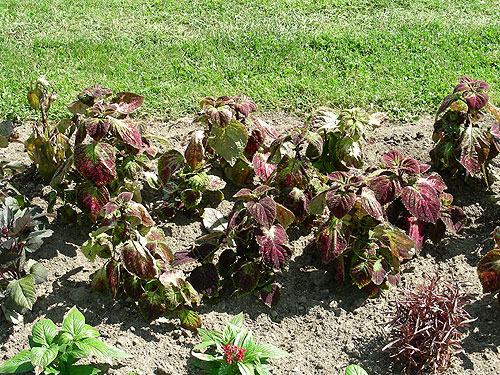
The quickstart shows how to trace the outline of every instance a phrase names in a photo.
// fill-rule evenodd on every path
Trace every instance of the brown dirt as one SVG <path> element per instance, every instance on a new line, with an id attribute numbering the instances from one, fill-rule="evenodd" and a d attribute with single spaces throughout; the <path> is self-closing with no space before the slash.
<path id="1" fill-rule="evenodd" d="M 258 341 L 277 345 L 291 354 L 290 358 L 272 361 L 271 371 L 274 375 L 297 374 L 343 374 L 343 369 L 350 363 L 360 364 L 372 375 L 398 373 L 398 368 L 380 349 L 387 343 L 384 323 L 397 289 L 389 290 L 369 300 L 353 286 L 339 291 L 332 277 L 316 256 L 302 252 L 309 237 L 295 232 L 291 237 L 295 254 L 287 269 L 279 278 L 283 288 L 281 301 L 276 309 L 270 311 L 253 296 L 226 300 L 214 305 L 203 306 L 199 309 L 205 328 L 219 330 L 237 313 L 244 311 L 246 325 L 252 330 Z M 122 361 L 109 368 L 109 374 L 127 374 L 130 370 L 145 374 L 194 375 L 202 374 L 190 365 L 190 350 L 200 341 L 196 336 L 179 328 L 177 320 L 148 324 L 144 322 L 136 308 L 93 293 L 90 289 L 89 277 L 100 264 L 88 262 L 78 249 L 87 238 L 87 227 L 62 227 L 56 221 L 51 224 L 54 234 L 36 255 L 49 271 L 49 280 L 37 288 L 37 301 L 32 311 L 25 315 L 25 324 L 13 327 L 0 319 L 0 362 L 28 347 L 27 337 L 35 321 L 46 316 L 59 325 L 66 311 L 74 304 L 83 311 L 88 323 L 98 328 L 104 341 L 132 354 L 133 358 Z M 475 267 L 481 256 L 494 246 L 489 234 L 498 223 L 496 215 L 498 208 L 489 198 L 489 193 L 476 184 L 466 184 L 461 177 L 455 180 L 444 177 L 456 203 L 465 210 L 469 218 L 466 228 L 460 235 L 448 235 L 439 245 L 425 244 L 421 255 L 403 265 L 402 287 L 422 282 L 424 273 L 432 274 L 438 270 L 445 277 L 452 275 L 464 285 L 463 289 L 471 295 L 472 303 L 468 310 L 477 320 L 472 324 L 463 345 L 465 352 L 454 359 L 452 368 L 445 374 L 500 374 L 500 331 L 497 326 L 500 310 L 493 296 L 482 294 Z M 432 119 L 426 117 L 413 123 L 397 124 L 385 123 L 370 134 L 373 141 L 364 148 L 370 162 L 378 162 L 382 154 L 392 148 L 429 163 L 428 153 L 431 147 Z M 162 224 L 174 250 L 187 248 L 196 237 L 205 233 L 200 219 L 180 215 L 172 222 Z M 12 178 L 11 182 L 31 198 L 33 203 L 43 206 L 44 186 L 31 168 L 22 175 Z M 168 138 L 176 146 L 190 129 L 189 120 L 152 124 L 148 130 Z M 279 130 L 300 124 L 301 119 L 284 115 L 263 115 L 264 119 Z M 16 160 L 31 165 L 21 145 L 11 145 L 6 149 L 0 149 L 0 160 Z M 27 137 L 29 126 L 25 125 L 19 129 L 22 140 Z"/>

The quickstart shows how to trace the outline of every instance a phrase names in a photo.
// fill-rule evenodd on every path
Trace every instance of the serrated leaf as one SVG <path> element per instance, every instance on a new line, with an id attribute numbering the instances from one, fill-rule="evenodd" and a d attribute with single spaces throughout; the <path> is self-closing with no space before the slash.
<path id="1" fill-rule="evenodd" d="M 175 150 L 169 150 L 160 157 L 158 161 L 158 174 L 161 181 L 164 185 L 168 183 L 175 172 L 182 169 L 185 165 L 184 156 L 179 152 Z"/>
<path id="2" fill-rule="evenodd" d="M 75 147 L 74 156 L 74 164 L 78 171 L 88 180 L 97 186 L 104 186 L 109 182 L 116 178 L 115 152 L 114 147 L 107 143 L 101 142 L 102 143 L 80 144 Z"/>
<path id="3" fill-rule="evenodd" d="M 187 210 L 192 209 L 198 206 L 202 199 L 202 195 L 201 191 L 189 189 L 186 189 L 181 192 L 181 200 Z"/>
<path id="4" fill-rule="evenodd" d="M 234 272 L 232 278 L 239 297 L 253 291 L 256 287 L 259 279 L 261 269 L 259 263 L 250 262 L 243 265 Z"/>
<path id="5" fill-rule="evenodd" d="M 37 343 L 47 347 L 51 345 L 53 341 L 57 334 L 57 326 L 49 319 L 42 319 L 35 323 L 32 329 L 32 340 Z"/>
<path id="6" fill-rule="evenodd" d="M 212 148 L 229 163 L 230 166 L 234 166 L 239 157 L 241 156 L 246 146 L 248 138 L 247 132 L 245 126 L 236 120 L 232 120 L 225 128 L 213 128 L 214 137 L 209 139 L 209 143 Z"/>
<path id="7" fill-rule="evenodd" d="M 81 92 L 78 95 L 78 99 L 85 103 L 90 105 L 93 104 L 94 100 L 97 99 L 101 99 L 101 98 L 110 96 L 113 92 L 108 88 L 103 87 L 101 84 L 94 84 L 94 85 L 85 89 Z"/>
<path id="8" fill-rule="evenodd" d="M 193 287 L 199 292 L 208 295 L 214 295 L 218 292 L 219 282 L 219 276 L 215 265 L 211 263 L 207 263 L 199 266 L 192 270 L 190 275 L 189 280 Z"/>
<path id="9" fill-rule="evenodd" d="M 110 118 L 102 118 L 90 117 L 85 119 L 85 128 L 90 137 L 94 139 L 94 141 L 99 141 L 107 134 L 110 127 L 111 122 Z"/>
<path id="10" fill-rule="evenodd" d="M 44 369 L 46 367 L 56 359 L 59 349 L 58 344 L 52 344 L 48 347 L 35 347 L 31 349 L 32 359 L 32 364 L 37 367 Z"/>
<path id="11" fill-rule="evenodd" d="M 339 219 L 341 219 L 350 212 L 350 211 L 354 206 L 356 202 L 356 195 L 349 191 L 345 192 L 343 191 L 333 190 L 327 192 L 325 197 L 327 205 L 332 215 Z"/>
<path id="12" fill-rule="evenodd" d="M 35 301 L 34 277 L 31 275 L 27 275 L 22 278 L 18 280 L 14 280 L 9 283 L 6 288 L 6 293 L 19 307 L 27 308 L 31 310 Z"/>
<path id="13" fill-rule="evenodd" d="M 271 267 L 278 269 L 282 268 L 292 256 L 292 251 L 288 245 L 288 237 L 285 231 L 281 225 L 278 224 L 271 226 L 268 230 L 264 229 L 264 235 L 260 236 L 256 236 L 256 240 L 260 247 L 260 251 L 262 254 L 264 263 Z"/>
<path id="14" fill-rule="evenodd" d="M 181 322 L 181 325 L 185 328 L 189 329 L 192 331 L 196 332 L 198 328 L 201 328 L 202 324 L 201 318 L 197 313 L 192 310 L 186 309 L 182 309 L 178 311 L 178 315 Z"/>
<path id="15" fill-rule="evenodd" d="M 401 191 L 401 199 L 407 210 L 418 219 L 426 222 L 435 223 L 439 217 L 441 208 L 441 201 L 439 197 L 438 191 L 428 184 L 417 184 L 414 186 L 406 186 Z"/>
<path id="16" fill-rule="evenodd" d="M 259 202 L 251 201 L 244 204 L 254 219 L 261 225 L 268 229 L 272 226 L 273 223 L 276 218 L 276 204 L 273 199 L 268 197 L 263 197 Z"/>
<path id="17" fill-rule="evenodd" d="M 323 262 L 327 263 L 341 255 L 346 249 L 348 245 L 349 233 L 348 228 L 343 226 L 341 222 L 333 222 L 323 226 L 316 238 L 316 247 L 319 252 Z"/>
<path id="18" fill-rule="evenodd" d="M 111 118 L 110 127 L 111 131 L 114 136 L 120 140 L 125 144 L 131 147 L 136 150 L 140 150 L 146 147 L 143 141 L 142 136 L 137 126 L 129 119 L 121 119 Z"/>
<path id="19" fill-rule="evenodd" d="M 385 175 L 381 175 L 368 179 L 368 186 L 375 194 L 376 199 L 380 202 L 381 205 L 384 205 L 393 201 L 396 195 L 396 181 L 393 180 L 391 176 Z"/>
<path id="20" fill-rule="evenodd" d="M 361 204 L 365 211 L 371 216 L 377 220 L 384 221 L 384 215 L 382 207 L 380 203 L 376 198 L 375 193 L 370 189 L 366 187 L 363 187 L 361 197 L 360 195 Z"/>
<path id="21" fill-rule="evenodd" d="M 164 298 L 157 292 L 145 291 L 141 296 L 138 301 L 139 310 L 146 321 L 150 322 L 155 320 L 164 315 L 167 311 Z"/>
<path id="22" fill-rule="evenodd" d="M 15 355 L 12 359 L 7 361 L 0 365 L 0 373 L 10 374 L 13 373 L 30 373 L 35 369 L 31 363 L 31 354 L 30 350 L 25 350 Z"/>
<path id="23" fill-rule="evenodd" d="M 140 278 L 148 280 L 152 279 L 158 276 L 158 272 L 155 266 L 154 259 L 147 248 L 143 247 L 138 241 L 129 241 L 122 245 L 119 249 L 121 261 L 126 270 L 130 273 Z"/>
<path id="24" fill-rule="evenodd" d="M 110 198 L 108 190 L 105 186 L 96 186 L 88 181 L 84 181 L 78 185 L 76 191 L 76 198 L 78 206 L 95 222 L 96 222 L 101 210 L 108 202 Z"/>
<path id="25" fill-rule="evenodd" d="M 479 262 L 477 266 L 477 270 L 479 278 L 483 288 L 483 293 L 497 293 L 500 289 L 500 249 L 495 249 L 488 252 Z"/>
<path id="26" fill-rule="evenodd" d="M 203 130 L 195 131 L 185 151 L 184 155 L 187 163 L 192 169 L 196 169 L 204 160 L 205 149 L 203 143 L 203 141 L 205 136 Z"/>
<path id="27" fill-rule="evenodd" d="M 488 156 L 490 148 L 490 143 L 485 131 L 470 124 L 468 128 L 463 132 L 459 141 L 460 143 L 459 147 L 461 151 L 460 156 L 460 163 L 473 177 L 480 171 Z"/>
<path id="28" fill-rule="evenodd" d="M 351 277 L 355 283 L 360 289 L 364 287 L 372 282 L 373 266 L 370 262 L 359 260 L 351 266 L 350 273 Z"/>

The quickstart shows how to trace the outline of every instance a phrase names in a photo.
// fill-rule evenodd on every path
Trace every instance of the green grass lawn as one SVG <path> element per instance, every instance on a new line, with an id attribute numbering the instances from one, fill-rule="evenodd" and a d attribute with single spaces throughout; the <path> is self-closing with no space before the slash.
<path id="1" fill-rule="evenodd" d="M 0 119 L 13 116 L 24 119 L 32 113 L 27 105 L 26 90 L 31 80 L 43 74 L 56 88 L 59 96 L 54 109 L 58 116 L 80 90 L 98 81 L 116 92 L 122 90 L 132 91 L 147 97 L 140 114 L 145 117 L 177 117 L 196 110 L 199 99 L 205 96 L 245 93 L 254 99 L 262 110 L 308 111 L 320 105 L 344 107 L 373 105 L 398 117 L 435 111 L 443 95 L 451 90 L 461 75 L 485 80 L 491 85 L 493 102 L 500 102 L 500 0 L 157 0 L 0 0 Z"/>

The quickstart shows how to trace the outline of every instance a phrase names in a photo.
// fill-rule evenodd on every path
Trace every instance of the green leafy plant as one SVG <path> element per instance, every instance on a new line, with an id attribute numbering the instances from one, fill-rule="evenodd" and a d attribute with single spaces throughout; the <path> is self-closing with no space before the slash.
<path id="1" fill-rule="evenodd" d="M 467 77 L 462 77 L 452 94 L 446 96 L 437 112 L 434 126 L 433 139 L 435 143 L 430 155 L 435 166 L 440 169 L 447 169 L 454 175 L 464 169 L 467 176 L 477 177 L 482 174 L 487 186 L 489 182 L 488 164 L 500 151 L 500 132 L 499 128 L 500 116 L 500 110 L 491 104 L 487 93 L 490 89 L 487 83 L 477 80 L 473 80 Z M 481 120 L 487 110 L 497 119 L 491 126 Z"/>
<path id="2" fill-rule="evenodd" d="M 256 344 L 252 334 L 243 327 L 243 315 L 241 312 L 231 320 L 222 333 L 203 329 L 198 330 L 203 342 L 194 347 L 192 354 L 196 359 L 194 364 L 208 374 L 223 375 L 250 374 L 267 375 L 271 374 L 268 368 L 268 359 L 273 358 L 280 358 L 287 357 L 288 353 L 270 344 Z M 200 350 L 206 348 L 205 353 L 196 352 Z"/>
<path id="3" fill-rule="evenodd" d="M 30 255 L 40 248 L 43 243 L 43 239 L 52 235 L 53 231 L 43 228 L 43 223 L 39 220 L 47 215 L 27 207 L 22 196 L 15 197 L 3 197 L 0 208 L 0 302 L 5 318 L 13 324 L 23 322 L 23 312 L 27 309 L 31 309 L 35 301 L 35 285 L 46 280 L 47 276 L 47 271 L 40 263 L 30 259 Z"/>
<path id="4" fill-rule="evenodd" d="M 406 157 L 394 149 L 383 156 L 383 163 L 364 177 L 351 175 L 345 172 L 334 172 L 328 175 L 331 185 L 313 198 L 309 206 L 311 213 L 322 215 L 328 207 L 327 218 L 319 228 L 312 246 L 316 248 L 325 264 L 334 261 L 339 285 L 349 276 L 359 288 L 363 288 L 371 295 L 375 294 L 379 288 L 397 284 L 399 280 L 399 265 L 405 259 L 410 259 L 420 251 L 426 237 L 430 237 L 434 241 L 439 241 L 443 236 L 447 228 L 454 232 L 459 232 L 463 227 L 466 217 L 463 211 L 452 204 L 452 196 L 444 192 L 446 186 L 439 175 L 435 173 L 425 173 L 430 167 L 412 158 Z"/>
<path id="5" fill-rule="evenodd" d="M 142 105 L 144 98 L 134 93 L 121 92 L 113 96 L 111 90 L 98 84 L 82 91 L 78 96 L 78 100 L 70 104 L 67 108 L 74 114 L 72 124 L 76 130 L 75 142 L 72 156 L 67 158 L 54 175 L 50 184 L 55 188 L 59 188 L 60 192 L 65 188 L 61 184 L 66 180 L 66 185 L 72 181 L 76 183 L 76 201 L 78 205 L 93 221 L 97 220 L 100 209 L 113 197 L 124 191 L 130 191 L 134 192 L 136 200 L 141 201 L 139 179 L 144 168 L 148 168 L 148 163 L 155 154 L 148 141 L 142 134 L 139 127 L 128 116 Z M 72 173 L 74 167 L 77 173 Z M 64 198 L 68 194 L 61 194 Z"/>
<path id="6" fill-rule="evenodd" d="M 46 181 L 50 181 L 56 172 L 66 160 L 72 156 L 72 152 L 69 140 L 74 127 L 71 127 L 71 119 L 64 119 L 58 122 L 49 121 L 48 115 L 51 105 L 56 99 L 55 91 L 49 82 L 45 78 L 40 78 L 32 82 L 31 87 L 27 96 L 30 105 L 34 110 L 40 110 L 41 120 L 33 124 L 32 133 L 24 143 L 28 155 L 35 165 L 39 173 Z"/>
<path id="7" fill-rule="evenodd" d="M 489 293 L 496 294 L 499 299 L 499 305 L 500 303 L 500 295 L 497 294 L 500 292 L 500 227 L 496 227 L 492 234 L 495 245 L 494 249 L 489 251 L 478 263 L 477 268 L 478 275 L 483 288 L 483 293 Z"/>
<path id="8" fill-rule="evenodd" d="M 169 314 L 176 314 L 180 319 L 182 325 L 190 329 L 195 330 L 201 326 L 201 318 L 189 308 L 199 302 L 200 298 L 198 294 L 184 278 L 182 272 L 171 267 L 173 260 L 173 254 L 166 243 L 164 232 L 159 228 L 154 226 L 153 220 L 143 205 L 132 200 L 133 194 L 129 192 L 124 192 L 109 201 L 102 209 L 103 222 L 100 228 L 90 234 L 90 239 L 83 244 L 81 250 L 88 259 L 92 261 L 98 256 L 107 260 L 106 264 L 93 275 L 92 288 L 98 292 L 110 293 L 113 298 L 127 298 L 137 302 L 141 313 L 148 322 Z"/>
<path id="9" fill-rule="evenodd" d="M 408 374 L 420 374 L 432 371 L 436 373 L 442 373 L 450 366 L 450 362 L 453 356 L 463 351 L 460 344 L 464 337 L 464 333 L 459 330 L 474 321 L 465 309 L 468 302 L 468 296 L 460 291 L 459 285 L 455 282 L 450 282 L 443 280 L 437 274 L 432 277 L 426 276 L 425 284 L 401 290 L 395 302 L 395 307 L 390 313 L 388 327 L 390 331 L 390 343 L 382 349 L 389 351 L 392 358 L 396 358 L 403 366 L 403 373 Z"/>
<path id="10" fill-rule="evenodd" d="M 368 373 L 361 367 L 357 365 L 352 364 L 347 367 L 345 371 L 345 375 L 368 375 Z"/>
<path id="11" fill-rule="evenodd" d="M 35 323 L 32 329 L 32 334 L 29 338 L 30 349 L 21 352 L 0 366 L 0 373 L 28 373 L 48 375 L 93 375 L 101 373 L 100 369 L 87 365 L 74 365 L 79 359 L 94 356 L 111 363 L 111 358 L 126 358 L 132 356 L 99 340 L 99 332 L 93 327 L 85 323 L 84 315 L 74 306 L 65 315 L 62 325 L 62 329 L 58 330 L 56 325 L 49 319 L 42 319 Z"/>
<path id="12" fill-rule="evenodd" d="M 285 229 L 294 219 L 293 214 L 266 194 L 271 188 L 264 185 L 253 190 L 247 189 L 242 189 L 234 195 L 238 200 L 235 205 L 227 223 L 224 222 L 221 214 L 212 214 L 211 218 L 205 217 L 204 222 L 206 227 L 216 232 L 208 236 L 209 241 L 200 245 L 195 246 L 193 250 L 175 253 L 176 264 L 191 262 L 198 262 L 202 264 L 190 271 L 189 279 L 194 288 L 209 298 L 214 299 L 235 294 L 241 296 L 257 290 L 266 305 L 273 306 L 279 299 L 279 287 L 275 280 L 275 272 L 283 269 L 292 256 L 292 252 Z"/>

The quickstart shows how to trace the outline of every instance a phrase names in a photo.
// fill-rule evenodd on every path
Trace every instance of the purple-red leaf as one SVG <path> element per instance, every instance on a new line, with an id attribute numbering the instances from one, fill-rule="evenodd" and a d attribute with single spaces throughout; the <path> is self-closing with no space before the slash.
<path id="1" fill-rule="evenodd" d="M 483 288 L 483 293 L 494 293 L 500 290 L 500 249 L 495 249 L 490 251 L 482 258 L 478 264 L 477 269 L 478 275 Z"/>
<path id="2" fill-rule="evenodd" d="M 219 276 L 216 267 L 212 263 L 208 263 L 200 266 L 192 270 L 189 279 L 189 281 L 196 290 L 201 293 L 208 295 L 213 295 L 218 292 L 219 282 Z"/>
<path id="3" fill-rule="evenodd" d="M 413 217 L 408 217 L 409 225 L 408 231 L 408 235 L 415 243 L 415 249 L 418 255 L 422 247 L 427 230 L 427 226 L 428 224 Z"/>
<path id="4" fill-rule="evenodd" d="M 473 176 L 480 172 L 488 156 L 490 147 L 490 143 L 485 131 L 480 128 L 471 125 L 463 132 L 460 141 L 459 139 L 461 152 L 460 160 L 460 164 Z"/>
<path id="5" fill-rule="evenodd" d="M 454 206 L 449 209 L 441 213 L 441 219 L 449 230 L 450 230 L 454 233 L 460 233 L 464 227 L 466 220 L 466 215 L 462 209 Z"/>
<path id="6" fill-rule="evenodd" d="M 90 137 L 94 138 L 94 141 L 98 141 L 102 139 L 107 133 L 109 129 L 110 125 L 110 118 L 96 118 L 90 117 L 85 120 L 85 126 L 86 130 Z"/>
<path id="7" fill-rule="evenodd" d="M 438 173 L 434 172 L 431 173 L 424 176 L 422 176 L 417 179 L 417 185 L 427 184 L 439 192 L 442 192 L 447 189 L 447 187 L 444 182 L 442 178 Z"/>
<path id="8" fill-rule="evenodd" d="M 326 195 L 326 202 L 331 214 L 340 219 L 344 217 L 354 206 L 356 202 L 356 195 L 350 191 L 346 192 L 338 191 L 329 191 Z"/>
<path id="9" fill-rule="evenodd" d="M 381 260 L 377 260 L 373 265 L 372 274 L 372 280 L 375 285 L 381 285 L 384 281 L 387 273 L 385 269 L 383 268 Z"/>
<path id="10" fill-rule="evenodd" d="M 136 125 L 132 123 L 132 121 L 128 119 L 119 119 L 111 118 L 111 131 L 113 135 L 127 145 L 138 151 L 146 147 L 143 142 L 142 137 Z"/>
<path id="11" fill-rule="evenodd" d="M 271 267 L 277 269 L 281 269 L 288 261 L 291 257 L 292 251 L 288 246 L 288 237 L 285 231 L 281 225 L 277 224 L 272 226 L 269 230 L 264 230 L 264 235 L 260 236 L 256 236 L 256 240 L 260 247 L 264 262 Z"/>
<path id="12" fill-rule="evenodd" d="M 103 87 L 101 84 L 94 84 L 94 85 L 85 89 L 80 93 L 78 95 L 78 99 L 85 104 L 92 105 L 96 99 L 100 99 L 111 95 L 112 91 L 108 88 Z"/>
<path id="13" fill-rule="evenodd" d="M 137 110 L 144 102 L 144 97 L 138 95 L 134 93 L 124 92 L 120 92 L 113 98 L 112 102 L 118 104 L 117 111 L 122 114 L 127 115 Z"/>
<path id="14" fill-rule="evenodd" d="M 236 97 L 232 98 L 234 103 L 234 109 L 238 112 L 242 114 L 245 118 L 247 117 L 249 113 L 254 112 L 258 109 L 256 105 L 248 96 L 241 94 Z"/>
<path id="15" fill-rule="evenodd" d="M 103 206 L 107 204 L 110 198 L 108 190 L 105 186 L 96 186 L 87 181 L 84 181 L 77 186 L 76 193 L 77 204 L 83 212 L 87 213 L 94 222 L 96 222 L 98 217 L 99 217 L 99 213 Z"/>
<path id="16" fill-rule="evenodd" d="M 351 266 L 350 273 L 351 277 L 355 283 L 359 287 L 357 288 L 362 288 L 369 284 L 372 280 L 373 267 L 369 262 L 359 259 L 356 263 Z"/>
<path id="17" fill-rule="evenodd" d="M 160 180 L 163 184 L 167 184 L 172 176 L 175 172 L 182 169 L 185 164 L 184 157 L 181 153 L 175 150 L 169 150 L 162 155 L 158 161 L 158 173 Z"/>
<path id="18" fill-rule="evenodd" d="M 393 201 L 396 195 L 396 185 L 397 181 L 394 181 L 391 176 L 385 175 L 380 175 L 375 177 L 368 180 L 368 187 L 374 192 L 376 199 L 381 203 L 379 204 L 384 205 Z"/>
<path id="19" fill-rule="evenodd" d="M 155 266 L 154 259 L 147 249 L 138 242 L 134 241 L 129 241 L 122 245 L 120 251 L 121 260 L 123 265 L 128 272 L 142 279 L 150 280 L 158 276 L 158 272 Z"/>
<path id="20" fill-rule="evenodd" d="M 478 80 L 473 80 L 467 77 L 462 77 L 457 85 L 454 90 L 454 94 L 457 93 L 461 93 L 462 97 L 466 100 L 469 110 L 478 110 L 484 107 L 487 103 L 489 99 L 488 95 L 485 91 L 489 91 L 490 88 L 486 82 Z"/>
<path id="21" fill-rule="evenodd" d="M 403 203 L 409 212 L 418 219 L 426 222 L 435 223 L 440 216 L 441 202 L 438 191 L 428 184 L 424 183 L 413 186 L 407 186 L 402 189 L 401 194 L 401 198 Z"/>
<path id="22" fill-rule="evenodd" d="M 349 231 L 347 227 L 343 227 L 341 222 L 324 225 L 317 236 L 316 241 L 316 247 L 319 252 L 323 262 L 327 263 L 341 255 L 346 249 L 348 245 Z"/>
<path id="23" fill-rule="evenodd" d="M 275 307 L 277 304 L 280 298 L 281 294 L 279 285 L 275 283 L 273 283 L 260 290 L 260 297 L 264 304 L 270 308 Z"/>
<path id="24" fill-rule="evenodd" d="M 75 166 L 82 176 L 97 186 L 103 186 L 105 185 L 116 177 L 115 154 L 115 150 L 110 144 L 104 143 L 93 143 L 91 144 L 81 144 L 75 147 L 74 158 L 74 162 Z"/>
<path id="25" fill-rule="evenodd" d="M 272 225 L 276 217 L 276 204 L 273 199 L 268 197 L 264 197 L 258 202 L 251 201 L 246 203 L 246 207 L 252 216 L 259 224 L 263 226 L 267 229 L 271 228 Z"/>
<path id="26" fill-rule="evenodd" d="M 261 268 L 259 264 L 254 262 L 249 262 L 240 267 L 239 269 L 234 272 L 233 277 L 234 284 L 237 291 L 238 296 L 244 295 L 253 291 L 257 285 L 259 279 L 260 273 Z"/>
<path id="27" fill-rule="evenodd" d="M 109 286 L 109 289 L 111 293 L 113 298 L 115 298 L 117 294 L 120 278 L 120 263 L 114 262 L 116 261 L 111 260 L 106 266 L 106 274 Z"/>
<path id="28" fill-rule="evenodd" d="M 252 131 L 252 132 L 248 139 L 248 141 L 244 151 L 244 154 L 249 160 L 252 159 L 256 152 L 257 152 L 264 142 L 264 138 L 263 134 L 260 130 L 256 129 Z"/>

